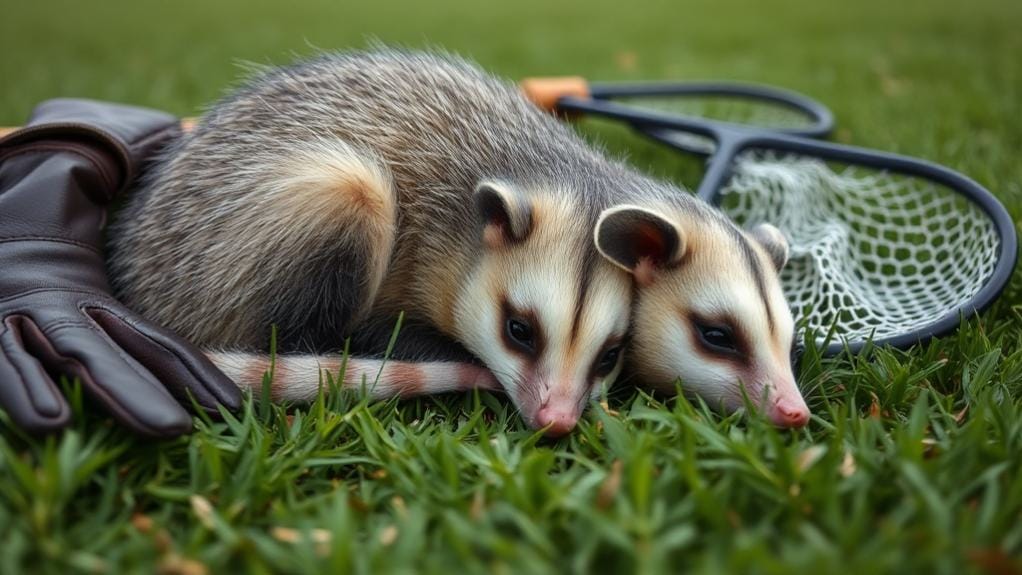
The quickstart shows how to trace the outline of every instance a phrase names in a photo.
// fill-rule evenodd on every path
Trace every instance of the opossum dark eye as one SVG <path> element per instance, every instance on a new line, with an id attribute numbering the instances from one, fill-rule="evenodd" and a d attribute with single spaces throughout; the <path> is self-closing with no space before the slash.
<path id="1" fill-rule="evenodd" d="M 527 308 L 523 309 L 513 306 L 504 298 L 501 304 L 503 324 L 503 332 L 502 339 L 505 347 L 509 350 L 532 360 L 541 355 L 544 349 L 544 336 L 541 325 L 536 315 L 532 310 Z"/>
<path id="2" fill-rule="evenodd" d="M 600 358 L 596 366 L 594 374 L 597 377 L 604 377 L 610 374 L 614 369 L 617 366 L 621 351 L 621 347 L 613 347 L 606 350 Z"/>
<path id="3" fill-rule="evenodd" d="M 699 335 L 700 341 L 709 351 L 718 353 L 735 354 L 738 350 L 734 335 L 730 327 L 721 325 L 709 325 L 697 323 L 695 326 Z"/>
<path id="4" fill-rule="evenodd" d="M 515 344 L 527 351 L 531 352 L 535 352 L 535 342 L 534 331 L 531 325 L 527 322 L 518 318 L 509 318 L 506 323 L 506 332 L 509 339 Z"/>

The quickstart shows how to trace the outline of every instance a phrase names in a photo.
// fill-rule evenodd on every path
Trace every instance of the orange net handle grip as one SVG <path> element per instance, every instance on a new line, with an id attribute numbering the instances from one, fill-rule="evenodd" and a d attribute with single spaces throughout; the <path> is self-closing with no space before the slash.
<path id="1" fill-rule="evenodd" d="M 591 95 L 587 81 L 579 76 L 566 76 L 564 77 L 535 77 L 523 79 L 519 84 L 525 95 L 533 102 L 543 109 L 551 113 L 556 111 L 556 104 L 559 99 L 566 96 L 588 99 Z"/>
<path id="2" fill-rule="evenodd" d="M 561 97 L 570 96 L 581 98 L 589 98 L 590 93 L 587 81 L 579 76 L 566 76 L 562 77 L 532 77 L 523 79 L 519 85 L 523 92 L 530 100 L 543 109 L 549 112 L 554 112 L 556 108 L 556 103 Z M 182 131 L 190 132 L 195 126 L 198 119 L 189 117 L 181 120 Z M 0 137 L 4 137 L 20 128 L 16 126 L 0 127 Z"/>

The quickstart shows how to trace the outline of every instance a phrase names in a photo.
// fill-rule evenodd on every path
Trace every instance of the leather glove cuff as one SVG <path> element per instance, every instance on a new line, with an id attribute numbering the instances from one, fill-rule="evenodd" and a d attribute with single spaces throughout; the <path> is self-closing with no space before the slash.
<path id="1" fill-rule="evenodd" d="M 112 175 L 112 185 L 97 187 L 93 200 L 101 204 L 109 203 L 135 180 L 145 160 L 170 138 L 180 133 L 179 121 L 168 113 L 139 107 L 80 99 L 61 99 L 47 100 L 36 107 L 25 127 L 0 139 L 0 156 L 7 155 L 13 148 L 44 141 L 71 142 L 86 146 L 95 151 L 90 157 L 93 162 L 100 161 L 108 165 L 107 173 Z"/>

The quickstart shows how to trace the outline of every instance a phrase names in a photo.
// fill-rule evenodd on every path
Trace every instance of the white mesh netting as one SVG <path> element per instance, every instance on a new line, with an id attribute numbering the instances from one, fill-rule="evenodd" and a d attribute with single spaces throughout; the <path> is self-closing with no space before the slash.
<path id="1" fill-rule="evenodd" d="M 880 339 L 924 327 L 971 299 L 984 285 L 995 267 L 1000 239 L 992 222 L 981 209 L 945 186 L 922 178 L 894 174 L 866 167 L 830 163 L 814 158 L 756 150 L 740 155 L 721 198 L 721 207 L 743 227 L 767 221 L 781 229 L 791 244 L 791 257 L 780 278 L 796 318 L 806 318 L 806 326 L 824 334 L 833 326 L 835 335 L 845 340 Z"/>

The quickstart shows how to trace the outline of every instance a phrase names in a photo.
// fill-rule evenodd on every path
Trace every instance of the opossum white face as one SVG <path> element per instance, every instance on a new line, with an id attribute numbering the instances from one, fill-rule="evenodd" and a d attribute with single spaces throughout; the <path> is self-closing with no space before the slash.
<path id="1" fill-rule="evenodd" d="M 630 362 L 640 380 L 665 390 L 672 390 L 679 377 L 683 388 L 703 398 L 708 404 L 731 412 L 743 405 L 743 392 L 779 427 L 800 427 L 806 424 L 810 413 L 795 383 L 790 359 L 793 342 L 793 321 L 776 273 L 787 260 L 788 246 L 781 232 L 765 223 L 745 233 L 722 219 L 632 206 L 619 206 L 603 212 L 594 236 L 602 255 L 633 273 L 640 291 L 634 317 Z M 638 254 L 633 246 L 646 244 L 645 255 Z"/>
<path id="2" fill-rule="evenodd" d="M 570 204 L 554 196 L 529 196 L 506 184 L 484 183 L 475 191 L 476 207 L 481 223 L 480 256 L 470 276 L 464 282 L 455 306 L 455 329 L 460 340 L 489 367 L 531 427 L 545 428 L 548 435 L 563 435 L 572 429 L 589 400 L 614 381 L 624 360 L 622 348 L 628 328 L 632 294 L 630 277 L 598 256 L 591 243 L 590 225 Z"/>

